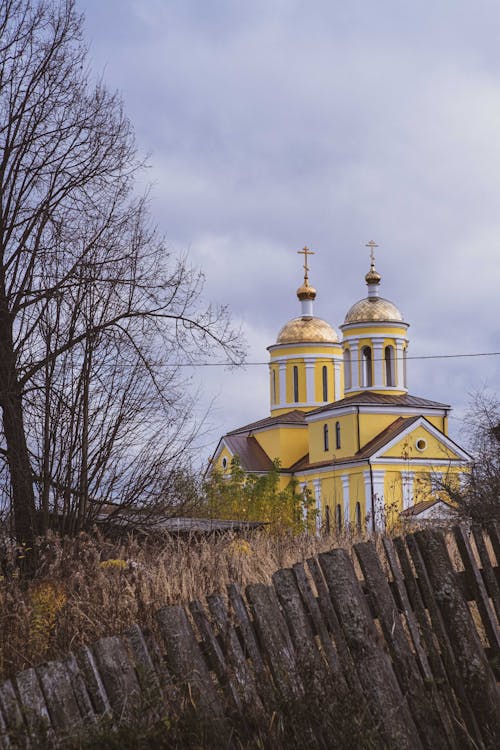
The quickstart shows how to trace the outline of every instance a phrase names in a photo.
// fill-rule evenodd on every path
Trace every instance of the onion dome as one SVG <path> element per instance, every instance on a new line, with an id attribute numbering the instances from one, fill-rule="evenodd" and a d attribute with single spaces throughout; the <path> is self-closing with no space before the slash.
<path id="1" fill-rule="evenodd" d="M 403 322 L 403 318 L 401 313 L 397 307 L 390 301 L 381 297 L 368 297 L 355 303 L 350 309 L 345 316 L 344 325 L 353 323 L 368 322 Z"/>
<path id="2" fill-rule="evenodd" d="M 277 344 L 308 343 L 338 343 L 338 338 L 336 332 L 326 321 L 316 317 L 298 317 L 291 320 L 284 325 L 280 331 L 277 338 Z"/>
<path id="3" fill-rule="evenodd" d="M 313 301 L 316 297 L 316 289 L 310 285 L 308 280 L 306 277 L 303 284 L 297 289 L 297 296 L 300 301 L 309 300 Z"/>

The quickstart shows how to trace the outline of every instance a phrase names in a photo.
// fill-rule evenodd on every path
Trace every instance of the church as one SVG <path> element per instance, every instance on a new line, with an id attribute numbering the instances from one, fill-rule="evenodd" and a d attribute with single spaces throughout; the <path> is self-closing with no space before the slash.
<path id="1" fill-rule="evenodd" d="M 275 343 L 269 346 L 270 416 L 233 430 L 222 437 L 211 460 L 209 468 L 229 475 L 232 457 L 238 456 L 243 471 L 256 474 L 272 470 L 274 460 L 279 459 L 282 487 L 294 478 L 314 499 L 317 527 L 349 526 L 379 531 L 394 523 L 401 514 L 423 515 L 436 503 L 444 506 L 442 485 L 460 481 L 471 465 L 471 456 L 448 436 L 449 405 L 412 395 L 408 391 L 408 324 L 395 304 L 380 295 L 381 276 L 375 268 L 374 241 L 367 244 L 370 249 L 370 268 L 366 276 L 366 296 L 351 306 L 340 326 L 341 338 L 330 324 L 314 315 L 313 306 L 317 292 L 309 281 L 309 256 L 313 254 L 306 246 L 300 253 L 304 255 L 304 279 L 297 291 L 301 314 L 281 327 Z"/>

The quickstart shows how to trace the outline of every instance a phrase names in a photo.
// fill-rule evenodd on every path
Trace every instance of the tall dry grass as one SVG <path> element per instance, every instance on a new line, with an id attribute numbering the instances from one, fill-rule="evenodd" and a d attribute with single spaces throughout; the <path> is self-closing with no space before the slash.
<path id="1" fill-rule="evenodd" d="M 194 599 L 203 599 L 208 594 L 225 591 L 227 584 L 235 582 L 244 587 L 251 582 L 269 583 L 275 571 L 337 546 L 350 546 L 352 539 L 346 535 L 316 537 L 312 535 L 293 536 L 286 534 L 275 536 L 262 532 L 242 538 L 228 535 L 219 538 L 183 539 L 167 536 L 161 540 L 142 542 L 132 539 L 120 544 L 82 535 L 75 539 L 47 538 L 41 550 L 39 572 L 34 580 L 24 585 L 17 579 L 12 566 L 0 582 L 0 678 L 12 675 L 22 669 L 49 659 L 57 658 L 84 643 L 90 643 L 102 636 L 119 633 L 134 621 L 155 631 L 154 611 L 167 604 L 185 604 Z"/>

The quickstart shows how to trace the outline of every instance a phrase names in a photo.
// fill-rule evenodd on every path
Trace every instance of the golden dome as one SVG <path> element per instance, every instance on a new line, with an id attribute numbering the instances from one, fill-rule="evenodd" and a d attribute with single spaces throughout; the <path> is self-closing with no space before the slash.
<path id="1" fill-rule="evenodd" d="M 403 322 L 402 314 L 394 304 L 388 300 L 381 297 L 367 297 L 355 303 L 347 313 L 344 321 L 344 325 L 363 322 Z"/>
<path id="2" fill-rule="evenodd" d="M 325 321 L 316 317 L 299 317 L 291 320 L 283 326 L 278 335 L 276 344 L 307 343 L 337 343 L 338 339 L 337 335 L 333 328 Z"/>
<path id="3" fill-rule="evenodd" d="M 369 272 L 365 275 L 365 279 L 368 284 L 379 284 L 381 280 L 381 276 L 375 268 L 374 264 L 372 262 Z"/>
<path id="4" fill-rule="evenodd" d="M 306 277 L 303 284 L 297 290 L 297 296 L 300 301 L 305 300 L 314 300 L 316 297 L 316 289 L 310 285 Z"/>

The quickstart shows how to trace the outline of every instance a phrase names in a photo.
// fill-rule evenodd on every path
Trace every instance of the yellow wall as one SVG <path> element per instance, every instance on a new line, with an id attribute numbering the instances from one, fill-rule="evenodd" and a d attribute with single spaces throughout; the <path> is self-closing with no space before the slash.
<path id="1" fill-rule="evenodd" d="M 281 463 L 282 468 L 287 468 L 304 456 L 308 451 L 307 426 L 302 427 L 280 427 L 252 433 L 271 460 L 279 458 Z"/>

